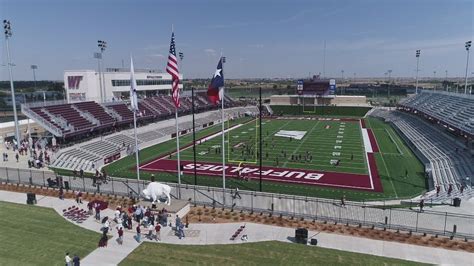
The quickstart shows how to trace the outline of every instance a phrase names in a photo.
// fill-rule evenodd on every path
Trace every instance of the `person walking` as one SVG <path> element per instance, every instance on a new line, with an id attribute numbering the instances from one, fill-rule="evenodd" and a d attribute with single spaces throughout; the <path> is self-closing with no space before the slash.
<path id="1" fill-rule="evenodd" d="M 135 238 L 138 243 L 142 242 L 141 241 L 141 228 L 139 223 L 138 222 L 136 229 L 136 236 Z"/>
<path id="2" fill-rule="evenodd" d="M 184 232 L 184 224 L 181 223 L 177 229 L 178 231 L 178 235 L 179 239 L 183 238 L 185 237 Z"/>
<path id="3" fill-rule="evenodd" d="M 161 232 L 161 225 L 158 223 L 157 222 L 155 227 L 156 235 L 156 241 L 161 241 L 160 230 Z"/>
<path id="4" fill-rule="evenodd" d="M 120 226 L 118 230 L 118 237 L 117 241 L 119 245 L 122 245 L 123 243 L 123 228 Z"/>
<path id="5" fill-rule="evenodd" d="M 237 187 L 235 191 L 234 198 L 235 199 L 238 197 L 240 200 L 241 198 L 239 191 L 239 188 Z"/>
<path id="6" fill-rule="evenodd" d="M 73 266 L 80 266 L 80 259 L 78 255 L 74 255 L 73 260 L 72 258 Z"/>
<path id="7" fill-rule="evenodd" d="M 72 261 L 71 257 L 70 257 L 68 252 L 67 251 L 65 258 L 65 265 L 68 266 L 72 266 Z"/>
<path id="8" fill-rule="evenodd" d="M 176 214 L 175 225 L 176 229 L 175 229 L 177 232 L 181 223 L 181 220 L 179 216 L 177 215 Z"/>
<path id="9" fill-rule="evenodd" d="M 420 212 L 423 212 L 424 203 L 424 199 L 421 199 L 419 204 L 420 210 Z"/>
<path id="10" fill-rule="evenodd" d="M 95 219 L 99 221 L 100 219 L 100 208 L 99 204 L 96 204 L 95 209 Z"/>
<path id="11" fill-rule="evenodd" d="M 341 198 L 341 207 L 346 207 L 345 202 L 345 196 L 344 194 Z"/>

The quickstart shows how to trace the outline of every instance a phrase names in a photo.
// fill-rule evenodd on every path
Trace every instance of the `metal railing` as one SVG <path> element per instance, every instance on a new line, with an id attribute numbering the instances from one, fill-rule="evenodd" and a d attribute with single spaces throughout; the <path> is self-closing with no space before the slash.
<path id="1" fill-rule="evenodd" d="M 339 200 L 270 193 L 247 191 L 239 191 L 238 196 L 235 190 L 185 184 L 167 183 L 172 189 L 172 194 L 179 195 L 182 200 L 186 200 L 196 204 L 254 212 L 298 218 L 348 224 L 407 231 L 437 235 L 460 237 L 468 239 L 474 239 L 474 216 L 454 213 L 427 210 L 423 211 L 405 208 L 385 206 L 381 205 L 377 206 L 354 202 L 347 202 L 344 207 Z M 148 181 L 139 181 L 130 179 L 110 178 L 105 182 L 99 182 L 94 185 L 92 179 L 69 176 L 61 176 L 64 187 L 73 190 L 78 190 L 91 193 L 102 193 L 123 196 L 131 196 L 136 197 L 137 191 L 140 191 L 147 186 Z M 48 187 L 48 179 L 57 180 L 58 176 L 53 172 L 34 169 L 0 168 L 0 181 L 15 184 L 21 184 Z"/>

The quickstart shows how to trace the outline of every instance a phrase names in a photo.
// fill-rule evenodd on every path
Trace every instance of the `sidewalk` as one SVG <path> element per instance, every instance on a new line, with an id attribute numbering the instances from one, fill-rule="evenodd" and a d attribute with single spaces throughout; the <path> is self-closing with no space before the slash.
<path id="1" fill-rule="evenodd" d="M 318 246 L 328 248 L 394 258 L 437 264 L 473 265 L 474 259 L 474 253 L 456 251 L 391 242 L 333 234 L 310 231 L 309 236 L 315 235 L 318 240 Z M 247 223 L 245 229 L 235 241 L 230 240 L 231 235 L 243 224 L 239 223 L 228 223 L 226 224 L 191 224 L 185 231 L 186 237 L 180 240 L 174 234 L 170 227 L 163 228 L 161 232 L 161 243 L 196 245 L 225 244 L 244 243 L 239 239 L 242 234 L 248 235 L 248 242 L 254 242 L 274 240 L 286 242 L 290 242 L 294 234 L 294 229 L 260 224 Z M 110 240 L 107 248 L 98 248 L 82 259 L 82 265 L 116 265 L 121 261 L 139 245 L 133 238 L 135 232 L 125 231 L 123 245 L 118 245 L 116 241 L 117 234 L 114 229 L 111 233 L 114 237 Z M 54 208 L 60 215 L 64 208 L 75 204 L 75 201 L 70 199 L 60 200 L 56 198 L 39 196 L 37 205 Z M 27 196 L 23 193 L 0 191 L 0 201 L 4 201 L 25 204 Z M 90 217 L 88 220 L 78 226 L 98 232 L 101 225 Z M 113 210 L 107 209 L 102 212 L 102 216 L 113 217 Z M 149 230 L 142 230 L 142 235 L 146 234 Z"/>

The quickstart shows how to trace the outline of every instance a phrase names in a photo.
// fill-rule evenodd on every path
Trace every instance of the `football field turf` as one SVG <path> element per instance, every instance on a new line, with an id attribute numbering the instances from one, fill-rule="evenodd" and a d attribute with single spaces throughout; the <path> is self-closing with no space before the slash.
<path id="1" fill-rule="evenodd" d="M 354 121 L 349 122 L 337 121 L 302 120 L 284 119 L 268 119 L 262 121 L 262 149 L 264 166 L 273 166 L 297 169 L 304 169 L 367 174 L 367 167 L 362 139 L 358 122 Z M 225 134 L 225 153 L 228 163 L 243 163 L 249 165 L 258 165 L 257 155 L 259 142 L 258 119 L 230 131 Z M 222 162 L 222 157 L 219 148 L 221 147 L 222 139 L 221 135 L 197 145 L 197 161 L 214 162 Z M 282 130 L 304 132 L 305 134 L 301 140 L 284 137 L 274 136 Z M 181 152 L 181 160 L 193 160 L 193 149 L 189 148 Z M 331 165 L 330 160 L 340 159 L 339 166 Z M 338 132 L 344 132 L 341 139 L 337 138 Z M 341 123 L 345 131 L 340 131 Z M 341 154 L 336 156 L 333 152 Z"/>
<path id="2" fill-rule="evenodd" d="M 293 119 L 266 119 L 262 121 L 263 149 L 263 173 L 273 169 L 272 174 L 281 174 L 291 170 L 322 173 L 326 176 L 319 181 L 326 179 L 338 186 L 343 182 L 352 182 L 361 176 L 367 184 L 368 167 L 364 152 L 360 124 L 355 119 L 344 121 L 301 118 Z M 383 191 L 371 191 L 331 186 L 276 182 L 272 179 L 263 179 L 262 191 L 307 196 L 338 198 L 344 193 L 348 200 L 369 200 L 393 198 L 408 198 L 421 193 L 425 188 L 423 167 L 406 145 L 390 125 L 374 118 L 365 119 L 367 127 L 372 129 L 379 147 L 380 151 L 373 156 Z M 222 168 L 218 169 L 223 161 L 218 149 L 222 142 L 220 124 L 196 132 L 197 141 L 196 162 L 201 167 L 208 165 L 213 166 L 214 172 L 198 172 L 195 180 L 191 169 L 186 167 L 181 181 L 185 184 L 197 184 L 203 186 L 222 186 Z M 253 171 L 259 168 L 256 155 L 258 149 L 258 123 L 250 118 L 242 118 L 225 125 L 235 127 L 226 134 L 226 140 L 230 140 L 225 146 L 227 165 L 233 165 L 235 170 L 240 164 Z M 157 181 L 177 182 L 176 141 L 172 140 L 140 150 L 141 179 L 149 179 L 153 173 Z M 135 157 L 131 155 L 104 167 L 111 176 L 130 178 L 135 178 Z M 181 156 L 182 166 L 187 167 L 193 162 L 192 133 L 180 137 Z M 259 191 L 259 179 L 252 179 L 246 181 L 234 175 L 226 178 L 227 187 Z M 281 130 L 306 131 L 304 137 L 300 140 L 274 136 Z M 340 127 L 344 123 L 345 128 L 341 144 L 337 143 Z M 338 167 L 330 162 L 334 159 L 340 159 Z M 152 164 L 159 162 L 167 166 L 163 168 Z M 333 152 L 340 152 L 340 156 L 333 156 Z M 295 159 L 296 155 L 302 155 L 301 159 Z M 199 140 L 207 136 L 207 141 Z M 292 175 L 293 181 L 297 174 Z M 276 157 L 279 158 L 277 167 Z"/>

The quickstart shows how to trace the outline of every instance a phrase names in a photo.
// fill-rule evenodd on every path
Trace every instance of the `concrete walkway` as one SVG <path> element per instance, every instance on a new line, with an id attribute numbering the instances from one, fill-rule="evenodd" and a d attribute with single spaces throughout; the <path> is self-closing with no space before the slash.
<path id="1" fill-rule="evenodd" d="M 393 242 L 389 242 L 356 237 L 310 231 L 309 236 L 315 235 L 318 240 L 318 246 L 328 248 L 374 255 L 422 262 L 436 264 L 474 265 L 474 253 L 419 246 Z M 186 237 L 180 240 L 174 234 L 170 227 L 163 228 L 161 234 L 161 243 L 201 245 L 216 244 L 225 244 L 244 243 L 240 238 L 242 234 L 248 235 L 248 242 L 253 242 L 274 240 L 286 242 L 291 242 L 295 229 L 282 227 L 249 223 L 245 224 L 245 228 L 238 239 L 233 241 L 229 238 L 243 223 L 227 223 L 225 224 L 191 224 L 185 231 Z M 114 237 L 108 242 L 108 247 L 96 249 L 82 260 L 82 265 L 116 265 L 140 245 L 134 239 L 134 231 L 125 231 L 123 245 L 118 245 L 116 241 L 117 233 L 115 229 L 111 233 Z M 61 215 L 63 209 L 75 205 L 75 201 L 68 199 L 62 200 L 52 197 L 37 196 L 38 206 L 54 208 Z M 25 204 L 27 196 L 23 193 L 0 191 L 0 201 L 4 201 Z M 101 225 L 90 217 L 85 223 L 77 225 L 87 229 L 99 232 Z M 113 211 L 109 209 L 102 212 L 102 216 L 113 217 Z M 146 234 L 148 230 L 142 230 L 142 238 Z"/>

